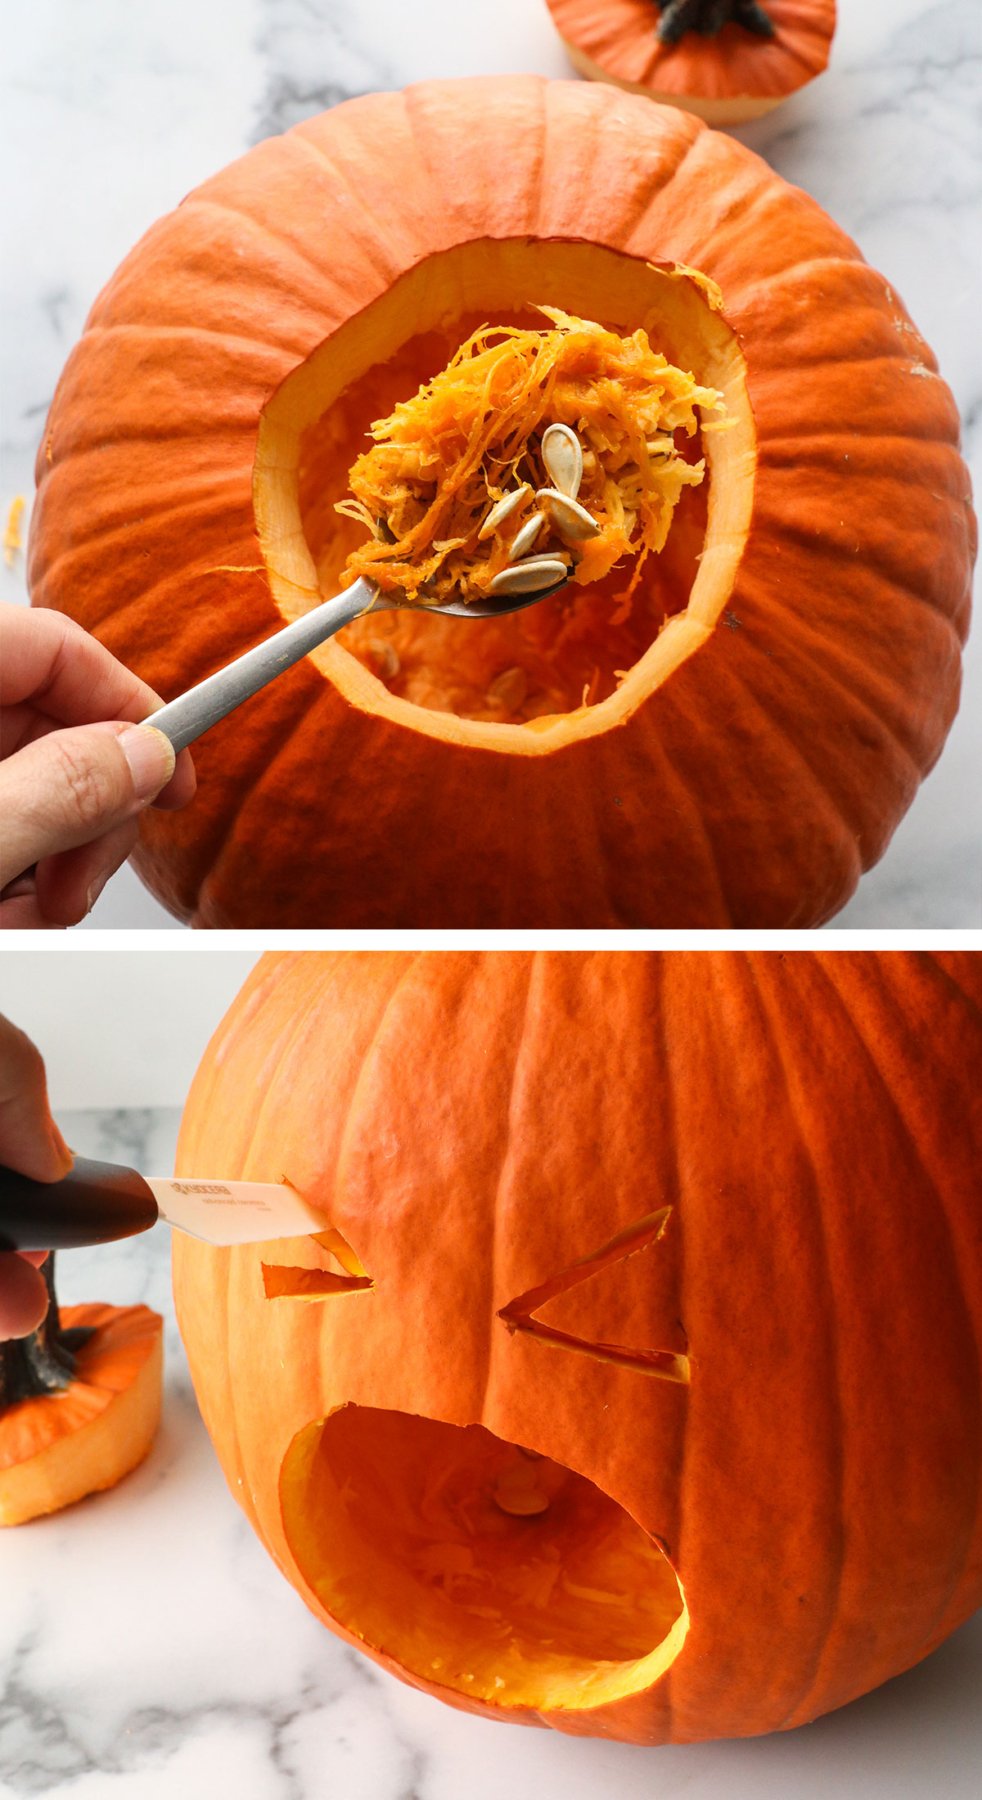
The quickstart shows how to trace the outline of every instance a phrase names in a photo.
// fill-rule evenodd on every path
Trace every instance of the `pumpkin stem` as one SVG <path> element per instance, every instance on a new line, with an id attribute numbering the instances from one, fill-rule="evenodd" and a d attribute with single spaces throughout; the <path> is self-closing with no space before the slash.
<path id="1" fill-rule="evenodd" d="M 657 28 L 657 36 L 662 43 L 670 46 L 678 43 L 687 32 L 692 31 L 706 37 L 716 37 L 726 23 L 733 23 L 760 37 L 773 37 L 775 29 L 773 22 L 758 0 L 656 0 L 662 15 Z"/>
<path id="2" fill-rule="evenodd" d="M 94 1327 L 62 1328 L 54 1283 L 54 1256 L 52 1252 L 40 1269 L 49 1295 L 48 1312 L 38 1329 L 26 1338 L 0 1342 L 0 1414 L 22 1401 L 65 1391 L 75 1378 L 76 1353 L 93 1334 Z"/>

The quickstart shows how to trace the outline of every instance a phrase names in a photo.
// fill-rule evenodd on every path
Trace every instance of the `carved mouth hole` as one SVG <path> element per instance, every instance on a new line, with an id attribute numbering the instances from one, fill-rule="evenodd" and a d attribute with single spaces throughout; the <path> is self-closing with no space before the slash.
<path id="1" fill-rule="evenodd" d="M 501 1708 L 588 1709 L 650 1687 L 679 1654 L 689 1620 L 678 1578 L 657 1544 L 614 1499 L 585 1477 L 475 1425 L 461 1427 L 401 1412 L 348 1405 L 301 1430 L 285 1456 L 279 1485 L 287 1542 L 309 1589 L 338 1624 L 414 1676 Z"/>

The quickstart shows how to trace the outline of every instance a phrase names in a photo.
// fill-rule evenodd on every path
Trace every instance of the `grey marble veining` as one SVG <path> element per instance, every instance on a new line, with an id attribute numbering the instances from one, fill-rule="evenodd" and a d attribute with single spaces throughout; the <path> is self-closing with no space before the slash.
<path id="1" fill-rule="evenodd" d="M 13 178 L 6 186 L 2 223 L 5 272 L 0 501 L 31 491 L 33 458 L 56 378 L 96 293 L 139 234 L 195 184 L 260 139 L 349 96 L 428 77 L 526 69 L 557 77 L 571 72 L 542 0 L 364 0 L 237 0 L 235 5 L 204 6 L 197 0 L 92 0 L 7 0 L 0 137 Z M 736 134 L 828 209 L 894 285 L 937 354 L 965 421 L 965 448 L 978 474 L 982 381 L 978 350 L 979 238 L 977 198 L 982 182 L 977 97 L 982 56 L 982 17 L 976 0 L 843 0 L 829 71 L 768 117 Z M 833 927 L 982 926 L 982 653 L 977 632 L 967 654 L 963 707 L 942 757 L 878 867 L 868 875 Z M 118 925 L 176 926 L 127 869 L 109 885 L 84 929 Z M 24 599 L 23 565 L 0 570 L 0 596 Z"/>

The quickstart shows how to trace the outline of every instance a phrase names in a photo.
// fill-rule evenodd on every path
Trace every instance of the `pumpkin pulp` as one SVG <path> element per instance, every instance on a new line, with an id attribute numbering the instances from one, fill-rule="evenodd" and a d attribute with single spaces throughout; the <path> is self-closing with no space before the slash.
<path id="1" fill-rule="evenodd" d="M 458 1426 L 401 1412 L 348 1404 L 302 1430 L 289 1447 L 281 1470 L 280 1493 L 285 1536 L 304 1580 L 342 1628 L 422 1681 L 503 1708 L 584 1710 L 650 1687 L 675 1659 L 687 1634 L 688 1616 L 678 1577 L 655 1543 L 616 1501 L 583 1476 L 502 1440 L 478 1424 Z"/>
<path id="2" fill-rule="evenodd" d="M 258 533 L 272 590 L 283 617 L 291 620 L 339 589 L 344 562 L 365 531 L 333 510 L 348 491 L 348 470 L 366 445 L 368 426 L 444 367 L 463 339 L 483 324 L 536 324 L 529 302 L 566 307 L 626 335 L 641 326 L 669 361 L 723 394 L 730 429 L 698 433 L 684 445 L 687 457 L 707 459 L 707 479 L 682 494 L 664 551 L 649 561 L 629 608 L 616 603 L 630 582 L 631 566 L 616 568 L 603 580 L 498 619 L 469 621 L 404 610 L 364 617 L 314 654 L 314 664 L 360 709 L 387 715 L 434 736 L 532 754 L 623 721 L 712 632 L 725 607 L 746 537 L 753 496 L 754 435 L 740 347 L 721 314 L 719 291 L 695 271 L 650 264 L 591 245 L 482 240 L 429 257 L 330 337 L 288 377 L 264 410 L 253 476 Z"/>

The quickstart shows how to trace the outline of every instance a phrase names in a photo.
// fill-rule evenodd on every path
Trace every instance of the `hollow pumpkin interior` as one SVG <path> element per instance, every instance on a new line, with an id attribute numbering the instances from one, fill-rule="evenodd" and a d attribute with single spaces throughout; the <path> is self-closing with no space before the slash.
<path id="1" fill-rule="evenodd" d="M 689 1620 L 679 1581 L 655 1542 L 615 1500 L 583 1476 L 495 1436 L 480 1425 L 458 1426 L 401 1412 L 348 1404 L 303 1429 L 291 1443 L 281 1468 L 280 1491 L 285 1534 L 304 1581 L 334 1619 L 356 1637 L 396 1662 L 407 1674 L 504 1708 L 585 1709 L 646 1689 L 662 1675 L 681 1650 Z"/>
<path id="2" fill-rule="evenodd" d="M 364 529 L 333 511 L 348 490 L 347 471 L 367 442 L 367 427 L 445 366 L 463 339 L 483 323 L 543 324 L 533 306 L 550 303 L 626 334 L 643 327 L 654 349 L 725 397 L 730 429 L 701 433 L 685 444 L 685 455 L 707 458 L 704 484 L 683 494 L 663 554 L 649 560 L 631 605 L 617 605 L 632 572 L 626 564 L 589 589 L 570 584 L 563 593 L 505 618 L 473 622 L 406 610 L 365 616 L 314 654 L 318 667 L 356 704 L 440 736 L 529 752 L 619 721 L 705 639 L 723 612 L 745 541 L 752 503 L 755 441 L 742 353 L 719 308 L 719 292 L 696 271 L 651 264 L 585 243 L 480 240 L 432 256 L 394 282 L 382 296 L 336 331 L 289 375 L 263 412 L 253 482 L 257 527 L 273 593 L 285 619 L 292 619 L 339 589 L 344 559 Z"/>

